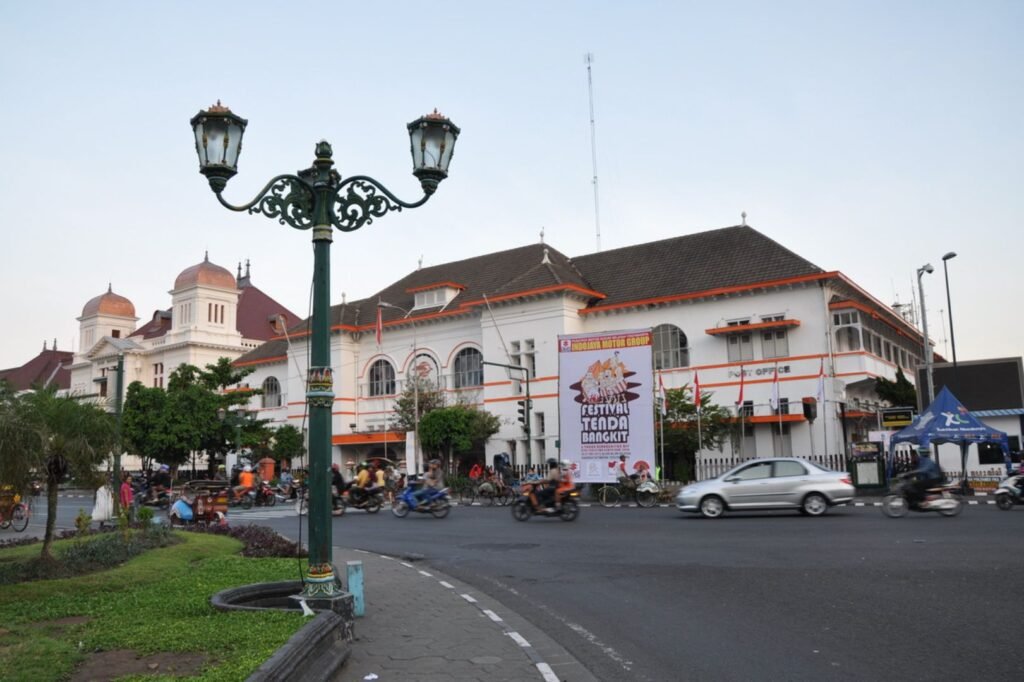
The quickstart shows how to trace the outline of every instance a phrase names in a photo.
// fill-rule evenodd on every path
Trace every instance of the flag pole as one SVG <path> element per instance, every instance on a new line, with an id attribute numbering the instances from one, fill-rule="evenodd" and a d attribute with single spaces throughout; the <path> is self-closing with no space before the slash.
<path id="1" fill-rule="evenodd" d="M 702 417 L 701 400 L 699 386 L 699 380 L 695 370 L 695 377 L 697 388 L 697 397 L 696 404 L 698 420 L 698 440 L 699 450 L 703 451 L 702 438 Z"/>

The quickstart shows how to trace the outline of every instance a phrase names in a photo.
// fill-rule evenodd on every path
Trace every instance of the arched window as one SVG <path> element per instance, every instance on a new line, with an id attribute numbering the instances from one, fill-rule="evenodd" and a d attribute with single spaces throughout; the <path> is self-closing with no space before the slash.
<path id="1" fill-rule="evenodd" d="M 670 324 L 662 324 L 653 329 L 653 353 L 655 370 L 689 366 L 689 354 L 686 336 L 680 328 Z"/>
<path id="2" fill-rule="evenodd" d="M 379 359 L 371 366 L 369 376 L 369 396 L 378 396 L 393 395 L 395 392 L 395 372 L 393 367 L 387 360 Z"/>
<path id="3" fill-rule="evenodd" d="M 262 385 L 262 399 L 261 403 L 263 408 L 273 408 L 280 407 L 282 398 L 280 383 L 275 377 L 271 376 L 266 378 Z"/>
<path id="4" fill-rule="evenodd" d="M 461 388 L 476 387 L 483 385 L 483 374 L 482 355 L 480 351 L 474 348 L 465 348 L 456 355 L 454 362 L 453 380 L 455 389 Z"/>

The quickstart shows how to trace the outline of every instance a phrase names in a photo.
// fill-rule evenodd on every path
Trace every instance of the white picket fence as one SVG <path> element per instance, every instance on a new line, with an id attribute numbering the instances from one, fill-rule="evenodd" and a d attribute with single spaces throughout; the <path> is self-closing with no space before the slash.
<path id="1" fill-rule="evenodd" d="M 697 480 L 701 481 L 720 476 L 731 469 L 743 463 L 758 458 L 743 458 L 736 456 L 706 456 L 702 455 L 697 458 L 696 467 Z M 801 456 L 801 458 L 828 469 L 839 471 L 846 471 L 845 458 L 837 453 L 832 455 L 817 455 Z"/>

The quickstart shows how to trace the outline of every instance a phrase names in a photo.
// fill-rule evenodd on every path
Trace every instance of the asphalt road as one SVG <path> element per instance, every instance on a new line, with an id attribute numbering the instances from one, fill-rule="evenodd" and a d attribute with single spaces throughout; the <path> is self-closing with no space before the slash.
<path id="1" fill-rule="evenodd" d="M 969 679 L 1017 677 L 1019 590 L 1024 581 L 1024 509 L 1002 512 L 991 506 L 971 506 L 957 519 L 919 513 L 897 520 L 885 518 L 877 508 L 841 508 L 815 520 L 794 514 L 731 515 L 712 521 L 683 515 L 672 509 L 583 509 L 576 523 L 543 518 L 517 523 L 506 508 L 457 508 L 443 521 L 421 514 L 398 520 L 385 510 L 376 516 L 350 512 L 334 521 L 334 544 L 394 555 L 421 555 L 427 564 L 475 586 L 542 628 L 603 680 L 762 680 Z M 298 519 L 289 507 L 231 514 L 233 524 L 248 520 L 273 527 L 293 538 L 299 533 Z"/>

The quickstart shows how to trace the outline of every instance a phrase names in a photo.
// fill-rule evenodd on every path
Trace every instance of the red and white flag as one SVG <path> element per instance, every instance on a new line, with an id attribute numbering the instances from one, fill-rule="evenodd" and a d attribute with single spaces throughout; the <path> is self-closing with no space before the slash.
<path id="1" fill-rule="evenodd" d="M 701 395 L 699 377 L 697 372 L 695 369 L 694 374 L 694 401 L 696 409 L 698 413 L 701 411 Z"/>
<path id="2" fill-rule="evenodd" d="M 376 343 L 379 347 L 382 342 L 382 333 L 383 329 L 382 320 L 382 310 L 381 306 L 377 306 L 376 325 L 375 331 Z"/>
<path id="3" fill-rule="evenodd" d="M 774 371 L 774 375 L 769 402 L 772 410 L 778 410 L 780 402 L 778 374 L 778 367 L 776 364 Z"/>
<path id="4" fill-rule="evenodd" d="M 744 386 L 745 372 L 743 366 L 741 365 L 739 370 L 740 374 L 740 381 L 738 397 L 735 404 L 739 407 L 742 407 L 744 400 Z"/>
<path id="5" fill-rule="evenodd" d="M 818 377 L 817 392 L 816 396 L 819 403 L 824 403 L 825 391 L 825 378 L 823 366 L 823 359 L 822 357 Z"/>
<path id="6" fill-rule="evenodd" d="M 666 390 L 663 381 L 662 375 L 659 371 L 658 379 L 659 385 L 658 389 L 661 402 L 661 415 L 664 417 L 667 413 L 667 399 Z"/>

